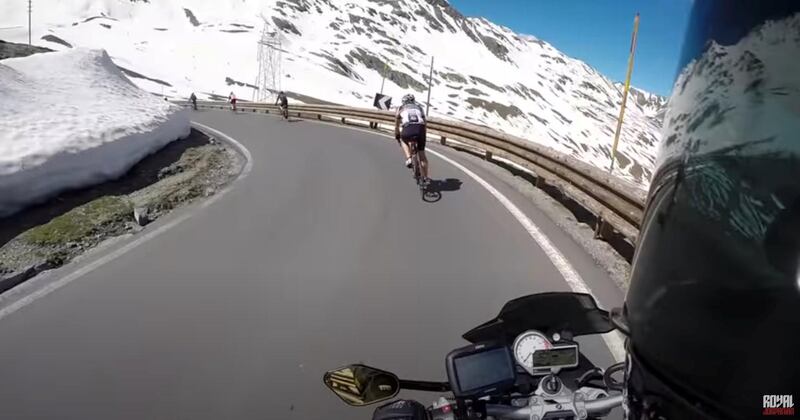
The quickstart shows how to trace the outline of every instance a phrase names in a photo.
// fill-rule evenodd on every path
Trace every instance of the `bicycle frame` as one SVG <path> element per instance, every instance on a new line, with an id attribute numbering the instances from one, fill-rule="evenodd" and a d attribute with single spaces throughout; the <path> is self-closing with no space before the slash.
<path id="1" fill-rule="evenodd" d="M 422 182 L 421 171 L 421 165 L 417 149 L 417 141 L 409 141 L 408 144 L 410 151 L 412 162 L 412 167 L 414 175 L 415 180 L 419 186 Z"/>

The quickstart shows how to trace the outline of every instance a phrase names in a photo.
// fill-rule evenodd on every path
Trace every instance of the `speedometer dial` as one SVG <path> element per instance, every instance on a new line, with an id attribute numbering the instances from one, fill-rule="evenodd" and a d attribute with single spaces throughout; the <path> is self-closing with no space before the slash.
<path id="1" fill-rule="evenodd" d="M 519 335 L 516 339 L 513 346 L 515 358 L 518 364 L 522 367 L 529 373 L 533 374 L 533 353 L 538 350 L 543 350 L 548 349 L 552 346 L 545 336 L 537 331 L 531 330 Z"/>

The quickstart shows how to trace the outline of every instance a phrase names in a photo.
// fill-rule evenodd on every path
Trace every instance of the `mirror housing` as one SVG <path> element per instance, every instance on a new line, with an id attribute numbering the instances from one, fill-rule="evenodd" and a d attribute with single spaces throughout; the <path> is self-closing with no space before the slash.
<path id="1" fill-rule="evenodd" d="M 326 386 L 348 405 L 355 406 L 363 406 L 390 399 L 398 394 L 400 389 L 400 379 L 392 373 L 360 364 L 351 364 L 325 373 L 323 381 Z"/>

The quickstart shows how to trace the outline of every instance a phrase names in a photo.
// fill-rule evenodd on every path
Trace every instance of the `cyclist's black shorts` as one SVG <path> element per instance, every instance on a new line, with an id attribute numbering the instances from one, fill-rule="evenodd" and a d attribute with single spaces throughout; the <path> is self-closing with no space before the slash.
<path id="1" fill-rule="evenodd" d="M 417 141 L 417 150 L 421 151 L 425 151 L 426 139 L 426 129 L 425 125 L 421 124 L 410 124 L 402 129 L 400 136 L 402 141 L 406 143 L 410 141 Z"/>

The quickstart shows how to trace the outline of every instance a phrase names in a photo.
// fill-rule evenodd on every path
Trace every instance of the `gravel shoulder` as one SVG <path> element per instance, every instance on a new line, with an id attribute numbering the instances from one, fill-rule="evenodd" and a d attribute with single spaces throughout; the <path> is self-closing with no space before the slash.
<path id="1" fill-rule="evenodd" d="M 136 233 L 149 223 L 177 208 L 217 193 L 240 173 L 245 159 L 228 146 L 193 129 L 189 137 L 171 143 L 159 151 L 143 159 L 121 178 L 88 188 L 66 192 L 42 204 L 37 205 L 0 220 L 0 293 L 7 290 L 44 271 L 62 266 L 87 251 L 107 240 L 122 235 Z"/>

